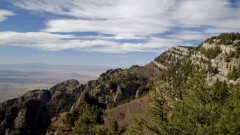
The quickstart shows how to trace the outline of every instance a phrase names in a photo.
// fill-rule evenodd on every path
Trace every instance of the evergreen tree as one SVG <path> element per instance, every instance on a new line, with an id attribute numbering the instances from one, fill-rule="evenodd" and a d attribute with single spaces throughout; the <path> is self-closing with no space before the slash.
<path id="1" fill-rule="evenodd" d="M 171 82 L 166 81 L 159 81 L 159 82 L 155 89 L 150 95 L 150 102 L 148 110 L 149 114 L 146 119 L 140 118 L 135 119 L 133 123 L 127 131 L 127 134 L 172 134 L 183 135 L 187 134 L 191 135 L 200 134 L 198 135 L 207 134 L 240 134 L 240 83 L 234 85 L 230 84 L 230 85 L 225 82 L 221 82 L 217 80 L 213 85 L 209 86 L 205 80 L 204 71 L 199 71 L 193 70 L 189 75 L 187 81 L 181 85 L 182 98 L 180 98 L 178 90 L 175 90 Z"/>
<path id="2" fill-rule="evenodd" d="M 102 124 L 102 109 L 96 106 L 89 106 L 87 103 L 86 105 L 82 105 L 80 109 L 79 110 L 79 115 L 77 121 L 75 121 L 75 125 L 74 128 L 73 133 L 77 135 L 104 135 L 105 133 L 105 131 L 101 128 L 100 124 Z"/>
<path id="3" fill-rule="evenodd" d="M 237 84 L 233 86 L 230 86 L 229 91 L 231 93 L 228 98 L 227 98 L 225 103 L 222 107 L 221 116 L 221 118 L 217 124 L 218 129 L 217 127 L 218 134 L 240 134 L 240 83 Z"/>

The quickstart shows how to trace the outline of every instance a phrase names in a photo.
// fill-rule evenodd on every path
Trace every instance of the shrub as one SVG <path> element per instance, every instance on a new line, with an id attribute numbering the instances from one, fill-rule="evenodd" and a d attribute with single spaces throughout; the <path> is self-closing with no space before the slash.
<path id="1" fill-rule="evenodd" d="M 103 122 L 102 117 L 102 113 L 103 115 L 102 109 L 97 106 L 91 106 L 87 104 L 86 105 L 82 105 L 80 109 L 79 107 L 79 115 L 77 121 L 74 122 L 75 126 L 74 127 L 74 131 L 73 129 L 74 134 L 84 135 L 88 134 L 91 135 L 100 134 L 104 134 L 104 130 L 100 128 L 100 124 L 104 123 Z"/>
<path id="2" fill-rule="evenodd" d="M 227 79 L 233 80 L 237 80 L 240 76 L 240 67 L 239 65 L 238 70 L 235 66 L 232 71 L 228 73 L 227 77 L 229 78 Z"/>
<path id="3" fill-rule="evenodd" d="M 212 59 L 216 58 L 222 51 L 220 47 L 219 46 L 215 46 L 214 48 L 207 49 L 201 48 L 201 51 L 207 58 Z"/>

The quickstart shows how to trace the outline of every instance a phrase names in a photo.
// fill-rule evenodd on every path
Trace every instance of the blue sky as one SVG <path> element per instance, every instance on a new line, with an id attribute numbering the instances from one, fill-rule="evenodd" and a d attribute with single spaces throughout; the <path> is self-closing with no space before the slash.
<path id="1" fill-rule="evenodd" d="M 116 66 L 127 67 L 134 64 L 142 65 L 146 64 L 170 47 L 178 45 L 187 45 L 196 46 L 208 37 L 224 32 L 240 32 L 240 0 L 117 0 L 23 0 L 1 0 L 0 5 L 0 64 L 7 64 L 42 63 L 48 64 L 65 65 L 87 65 Z"/>

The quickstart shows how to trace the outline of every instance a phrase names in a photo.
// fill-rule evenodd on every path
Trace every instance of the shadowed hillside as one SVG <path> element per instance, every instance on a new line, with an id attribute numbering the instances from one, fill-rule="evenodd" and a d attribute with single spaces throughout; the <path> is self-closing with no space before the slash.
<path id="1" fill-rule="evenodd" d="M 135 65 L 127 69 L 110 69 L 103 73 L 95 80 L 90 81 L 85 84 L 81 84 L 76 80 L 69 80 L 52 87 L 48 90 L 36 90 L 29 92 L 18 98 L 6 101 L 0 104 L 0 121 L 1 123 L 0 134 L 46 134 L 84 134 L 156 134 L 225 134 L 229 133 L 236 134 L 239 126 L 238 117 L 232 117 L 239 114 L 239 106 L 236 104 L 239 100 L 240 64 L 239 50 L 240 37 L 238 33 L 225 33 L 216 37 L 210 38 L 196 48 L 180 46 L 172 47 L 148 64 L 144 66 L 139 66 Z M 224 124 L 229 118 L 229 123 L 228 127 L 223 128 Z M 228 111 L 232 108 L 232 112 Z"/>

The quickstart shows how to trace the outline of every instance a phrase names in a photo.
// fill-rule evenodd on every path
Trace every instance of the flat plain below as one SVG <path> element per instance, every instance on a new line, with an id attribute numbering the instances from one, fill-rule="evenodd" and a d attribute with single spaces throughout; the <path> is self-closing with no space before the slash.
<path id="1" fill-rule="evenodd" d="M 106 71 L 106 70 L 111 67 L 91 66 L 60 66 L 46 65 L 42 66 L 36 65 L 0 65 L 0 102 L 2 102 L 6 100 L 18 97 L 22 95 L 28 91 L 36 89 L 48 89 L 57 84 L 69 79 L 75 79 L 79 81 L 81 83 L 85 83 L 90 80 L 96 79 L 101 73 Z"/>

